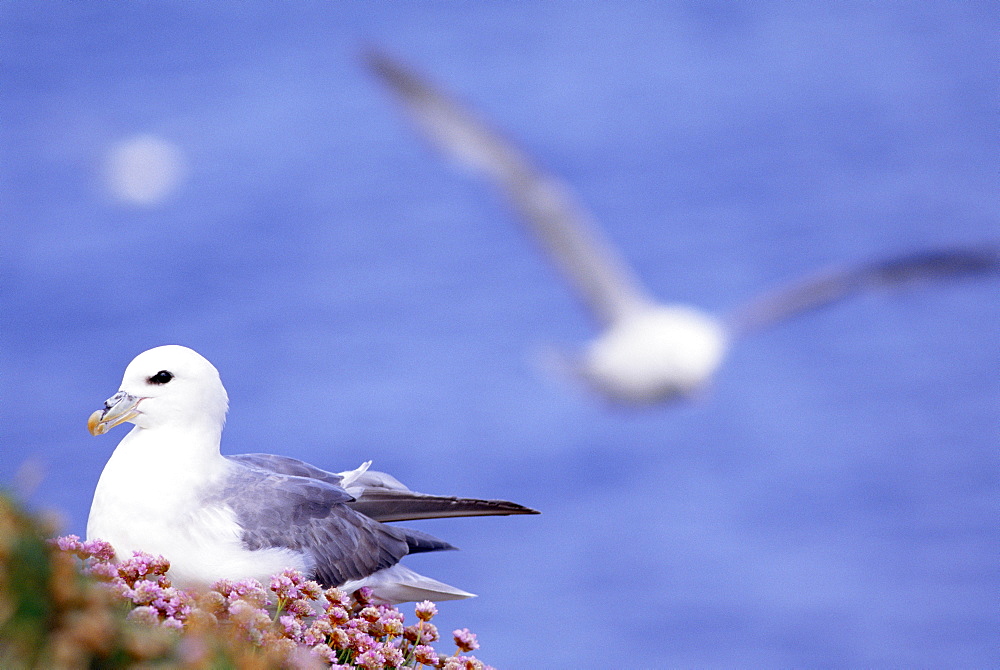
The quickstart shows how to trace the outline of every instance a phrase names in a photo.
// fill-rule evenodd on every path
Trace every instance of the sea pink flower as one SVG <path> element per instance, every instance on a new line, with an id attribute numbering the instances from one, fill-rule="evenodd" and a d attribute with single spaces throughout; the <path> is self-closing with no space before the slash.
<path id="1" fill-rule="evenodd" d="M 158 585 L 153 582 L 145 580 L 141 580 L 136 582 L 129 596 L 133 603 L 140 605 L 149 605 L 164 596 L 164 590 Z"/>
<path id="2" fill-rule="evenodd" d="M 374 607 L 369 606 L 362 609 L 358 616 L 369 622 L 374 622 L 378 621 L 381 617 L 381 613 Z"/>
<path id="3" fill-rule="evenodd" d="M 173 617 L 168 617 L 163 620 L 162 625 L 166 628 L 172 629 L 179 630 L 183 629 L 183 622 Z"/>
<path id="4" fill-rule="evenodd" d="M 159 612 L 155 608 L 148 606 L 140 606 L 131 610 L 127 616 L 128 620 L 142 623 L 148 625 L 154 625 L 159 624 L 160 620 Z"/>
<path id="5" fill-rule="evenodd" d="M 428 645 L 417 645 L 414 649 L 414 657 L 417 662 L 426 665 L 437 666 L 440 661 L 439 657 L 434 648 Z"/>
<path id="6" fill-rule="evenodd" d="M 322 586 L 317 582 L 313 580 L 304 580 L 300 583 L 299 588 L 304 596 L 311 600 L 317 600 L 322 596 L 323 592 Z"/>
<path id="7" fill-rule="evenodd" d="M 328 603 L 328 609 L 337 606 L 345 609 L 351 607 L 351 600 L 348 594 L 337 588 L 331 588 L 326 590 L 325 590 L 323 594 Z"/>
<path id="8" fill-rule="evenodd" d="M 134 552 L 132 557 L 121 562 L 119 566 L 119 575 L 132 586 L 139 579 L 152 575 L 163 576 L 169 568 L 169 562 L 161 556 L 152 556 L 146 552 Z"/>
<path id="9" fill-rule="evenodd" d="M 330 607 L 327 611 L 327 616 L 331 622 L 337 625 L 344 625 L 350 618 L 348 612 L 342 607 L 338 606 Z"/>
<path id="10" fill-rule="evenodd" d="M 231 601 L 237 599 L 241 599 L 249 603 L 258 608 L 263 608 L 270 604 L 270 600 L 262 585 L 256 579 L 248 578 L 231 583 L 231 590 L 227 595 Z"/>
<path id="11" fill-rule="evenodd" d="M 388 644 L 383 644 L 381 651 L 385 666 L 395 668 L 402 667 L 405 661 L 404 655 L 402 653 L 398 648 Z"/>
<path id="12" fill-rule="evenodd" d="M 479 648 L 479 644 L 476 635 L 470 632 L 468 628 L 465 628 L 453 631 L 453 635 L 456 646 L 462 651 L 466 652 L 475 650 Z"/>
<path id="13" fill-rule="evenodd" d="M 402 621 L 395 619 L 386 620 L 381 620 L 381 625 L 383 626 L 384 634 L 393 637 L 399 637 L 403 635 L 404 629 Z"/>
<path id="14" fill-rule="evenodd" d="M 444 664 L 443 670 L 485 670 L 484 664 L 474 657 L 460 656 L 447 658 Z"/>
<path id="15" fill-rule="evenodd" d="M 376 641 L 373 637 L 366 633 L 357 631 L 352 635 L 349 633 L 351 640 L 349 646 L 359 652 L 364 652 L 370 650 L 376 646 Z"/>
<path id="16" fill-rule="evenodd" d="M 315 611 L 312 606 L 310 600 L 301 598 L 292 601 L 286 605 L 286 611 L 299 617 L 308 617 L 314 615 Z"/>
<path id="17" fill-rule="evenodd" d="M 279 598 L 288 599 L 294 599 L 299 597 L 300 593 L 298 588 L 287 571 L 277 575 L 273 576 L 270 583 L 270 590 L 276 594 Z"/>
<path id="18" fill-rule="evenodd" d="M 424 600 L 415 606 L 415 613 L 418 618 L 423 621 L 428 621 L 438 613 L 436 605 L 432 602 L 428 600 Z"/>
<path id="19" fill-rule="evenodd" d="M 228 597 L 234 591 L 234 583 L 232 580 L 223 578 L 212 584 L 211 589 L 218 592 L 224 596 Z"/>
<path id="20" fill-rule="evenodd" d="M 79 536 L 73 534 L 59 537 L 49 541 L 62 551 L 71 552 L 79 552 L 82 546 Z"/>
<path id="21" fill-rule="evenodd" d="M 380 650 L 374 648 L 365 651 L 354 658 L 355 665 L 366 670 L 382 670 L 385 665 L 385 660 Z"/>
<path id="22" fill-rule="evenodd" d="M 314 654 L 327 663 L 335 664 L 337 660 L 337 654 L 328 644 L 320 643 L 311 647 Z"/>
<path id="23" fill-rule="evenodd" d="M 120 579 L 117 566 L 104 561 L 99 563 L 95 563 L 84 569 L 85 574 L 88 574 L 102 581 L 111 581 Z"/>
<path id="24" fill-rule="evenodd" d="M 283 628 L 286 635 L 292 639 L 296 639 L 301 636 L 303 631 L 301 622 L 295 617 L 291 615 L 284 615 L 279 618 L 279 622 Z"/>
<path id="25" fill-rule="evenodd" d="M 371 603 L 373 594 L 373 589 L 369 587 L 362 587 L 353 593 L 353 597 L 356 602 L 362 605 L 367 605 Z"/>
<path id="26" fill-rule="evenodd" d="M 437 628 L 435 624 L 423 622 L 419 625 L 420 631 L 420 639 L 425 642 L 433 642 L 439 640 L 440 636 Z"/>
<path id="27" fill-rule="evenodd" d="M 340 650 L 348 649 L 351 645 L 350 637 L 344 629 L 340 628 L 334 628 L 330 634 L 330 639 L 329 643 L 331 647 Z"/>
<path id="28" fill-rule="evenodd" d="M 111 544 L 99 539 L 93 539 L 83 542 L 81 550 L 91 557 L 101 561 L 112 561 L 115 557 L 115 551 Z"/>

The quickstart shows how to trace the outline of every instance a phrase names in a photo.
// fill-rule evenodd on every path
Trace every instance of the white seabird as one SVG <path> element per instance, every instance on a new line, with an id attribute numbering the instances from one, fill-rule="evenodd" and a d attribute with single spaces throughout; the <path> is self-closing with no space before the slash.
<path id="1" fill-rule="evenodd" d="M 718 369 L 735 338 L 792 315 L 831 303 L 865 289 L 904 283 L 918 279 L 1000 271 L 1000 249 L 994 246 L 928 252 L 852 268 L 830 270 L 758 298 L 724 319 L 691 306 L 661 303 L 652 297 L 613 247 L 608 243 L 562 181 L 538 168 L 528 156 L 461 104 L 400 63 L 381 52 L 368 51 L 366 64 L 400 101 L 429 139 L 443 152 L 482 175 L 498 186 L 555 264 L 578 293 L 603 330 L 575 356 L 560 356 L 559 366 L 613 401 L 642 404 L 688 396 L 704 387 Z"/>
<path id="2" fill-rule="evenodd" d="M 107 540 L 121 557 L 138 550 L 165 556 L 171 563 L 169 576 L 179 586 L 208 585 L 220 579 L 266 578 L 287 568 L 298 569 L 326 586 L 339 586 L 349 591 L 369 585 L 378 599 L 387 602 L 460 599 L 474 595 L 415 573 L 398 562 L 409 553 L 454 549 L 452 545 L 424 533 L 383 523 L 389 521 L 458 516 L 537 514 L 535 510 L 510 502 L 425 495 L 411 491 L 390 475 L 367 470 L 370 462 L 352 471 L 334 474 L 289 457 L 265 454 L 221 455 L 220 442 L 229 400 L 216 368 L 197 352 L 182 346 L 166 345 L 141 353 L 126 368 L 120 390 L 89 418 L 88 429 L 96 436 L 125 421 L 135 425 L 113 452 L 98 481 L 88 521 L 87 537 Z"/>

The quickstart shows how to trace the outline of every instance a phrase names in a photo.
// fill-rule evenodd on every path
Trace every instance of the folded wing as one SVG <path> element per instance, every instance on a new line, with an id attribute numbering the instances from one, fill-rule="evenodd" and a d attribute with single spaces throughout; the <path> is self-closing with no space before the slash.
<path id="1" fill-rule="evenodd" d="M 343 502 L 350 508 L 376 521 L 383 522 L 453 517 L 528 514 L 539 514 L 536 510 L 508 501 L 431 495 L 412 491 L 390 474 L 359 468 L 360 472 L 331 473 L 293 458 L 264 454 L 243 454 L 226 457 L 231 460 L 272 473 L 303 477 L 340 487 L 349 498 Z"/>

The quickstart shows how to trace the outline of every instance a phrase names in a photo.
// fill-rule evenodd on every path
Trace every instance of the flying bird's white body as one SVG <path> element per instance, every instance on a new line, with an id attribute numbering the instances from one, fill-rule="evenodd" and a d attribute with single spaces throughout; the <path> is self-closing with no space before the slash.
<path id="1" fill-rule="evenodd" d="M 465 598 L 473 595 L 416 573 L 397 562 L 407 553 L 455 548 L 424 533 L 381 523 L 387 521 L 454 516 L 529 514 L 537 512 L 513 503 L 435 496 L 412 492 L 388 474 L 368 471 L 369 462 L 350 472 L 329 473 L 294 459 L 266 454 L 223 456 L 219 447 L 229 400 L 216 369 L 206 359 L 187 347 L 168 345 L 141 353 L 127 367 L 119 392 L 91 417 L 88 426 L 95 436 L 124 421 L 135 424 L 110 457 L 96 488 L 87 527 L 88 538 L 109 541 L 121 558 L 137 551 L 163 555 L 171 564 L 169 575 L 180 586 L 208 585 L 222 578 L 263 580 L 287 568 L 297 569 L 329 585 L 353 590 L 370 585 L 376 598 L 388 602 Z"/>
<path id="2" fill-rule="evenodd" d="M 689 395 L 701 388 L 721 364 L 728 345 L 728 335 L 719 320 L 692 308 L 678 305 L 653 305 L 614 323 L 588 344 L 584 351 L 578 373 L 608 395 L 634 402 L 654 401 L 665 397 Z"/>

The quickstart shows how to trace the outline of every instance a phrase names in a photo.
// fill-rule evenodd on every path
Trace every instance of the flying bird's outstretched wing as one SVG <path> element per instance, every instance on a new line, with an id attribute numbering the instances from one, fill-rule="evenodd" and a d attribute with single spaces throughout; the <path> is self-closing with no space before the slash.
<path id="1" fill-rule="evenodd" d="M 733 332 L 740 335 L 765 328 L 781 320 L 843 300 L 863 291 L 900 287 L 924 281 L 957 278 L 989 274 L 1000 274 L 1000 245 L 981 246 L 921 252 L 887 260 L 877 261 L 854 267 L 829 269 L 767 293 L 751 301 L 733 314 L 731 321 Z"/>
<path id="2" fill-rule="evenodd" d="M 395 478 L 385 473 L 368 470 L 366 464 L 357 470 L 341 473 L 331 473 L 293 458 L 268 454 L 239 454 L 225 457 L 231 460 L 270 472 L 314 479 L 343 488 L 351 499 L 345 502 L 350 508 L 374 520 L 383 522 L 452 517 L 513 515 L 518 514 L 539 514 L 535 510 L 516 503 L 500 500 L 486 500 L 424 494 L 410 490 Z"/>
<path id="3" fill-rule="evenodd" d="M 480 173 L 499 187 L 602 325 L 611 325 L 645 307 L 652 302 L 627 265 L 603 238 L 585 211 L 575 201 L 568 186 L 555 177 L 542 171 L 525 154 L 454 99 L 433 86 L 414 72 L 383 53 L 370 50 L 364 58 L 371 71 L 398 97 L 417 124 L 440 150 Z"/>

